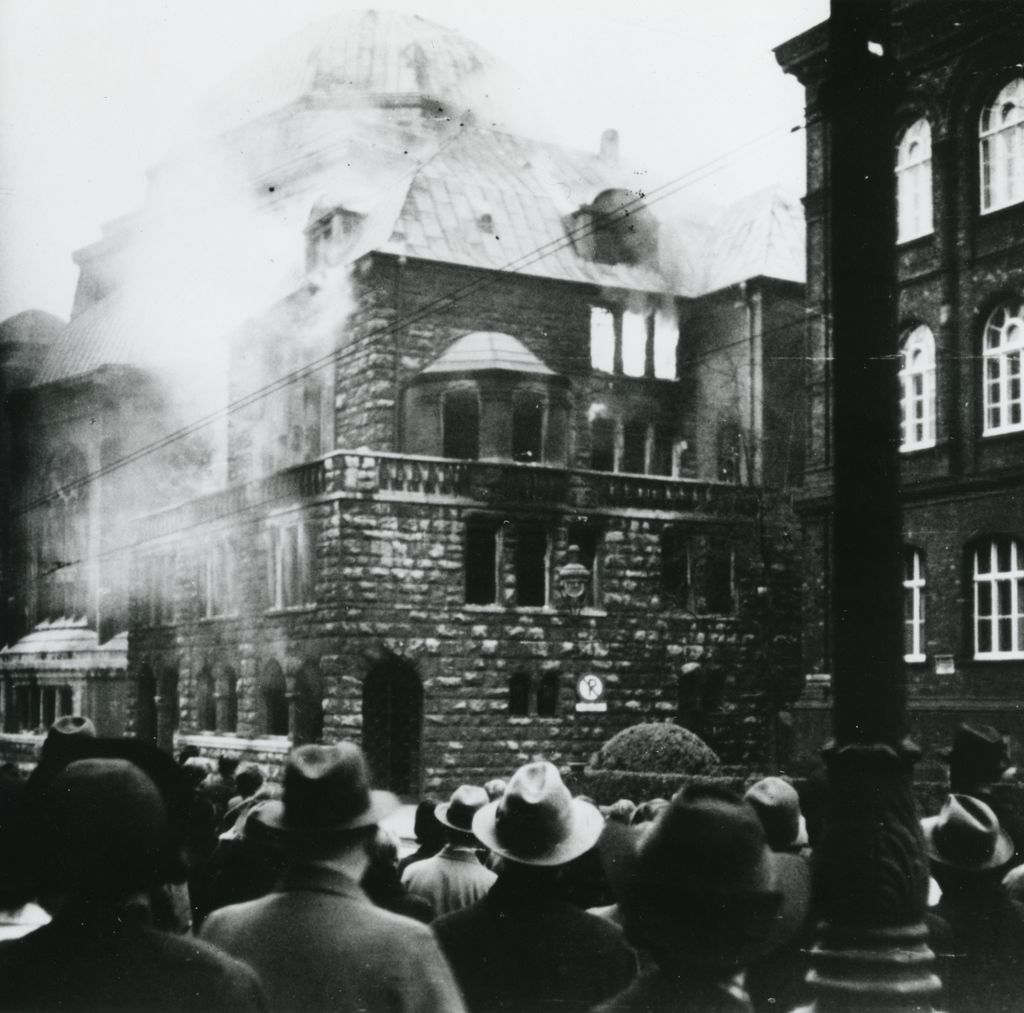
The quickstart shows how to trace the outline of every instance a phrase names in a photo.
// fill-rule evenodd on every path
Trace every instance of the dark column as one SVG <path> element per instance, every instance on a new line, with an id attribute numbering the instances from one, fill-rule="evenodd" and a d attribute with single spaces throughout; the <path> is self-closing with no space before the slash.
<path id="1" fill-rule="evenodd" d="M 828 192 L 834 395 L 834 739 L 826 748 L 833 802 L 818 856 L 815 888 L 823 921 L 810 972 L 818 998 L 817 1013 L 926 1009 L 938 986 L 922 920 L 926 904 L 927 868 L 910 779 L 917 752 L 908 741 L 902 653 L 900 548 L 901 526 L 898 475 L 898 342 L 895 307 L 895 234 L 892 115 L 897 86 L 887 40 L 888 4 L 882 0 L 831 0 L 830 76 L 822 95 L 830 137 Z M 868 42 L 885 46 L 883 56 L 870 51 Z"/>

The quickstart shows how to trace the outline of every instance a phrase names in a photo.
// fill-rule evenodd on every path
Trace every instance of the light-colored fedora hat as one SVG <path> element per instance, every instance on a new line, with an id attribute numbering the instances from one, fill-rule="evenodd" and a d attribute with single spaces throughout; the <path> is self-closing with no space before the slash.
<path id="1" fill-rule="evenodd" d="M 484 788 L 472 785 L 461 785 L 452 795 L 449 802 L 437 805 L 434 811 L 436 819 L 446 827 L 469 835 L 473 834 L 472 824 L 475 813 L 489 803 L 489 798 Z"/>
<path id="2" fill-rule="evenodd" d="M 502 797 L 478 810 L 473 820 L 472 829 L 477 838 L 496 854 L 511 861 L 534 866 L 558 866 L 569 862 L 594 846 L 602 833 L 604 822 L 598 809 L 592 804 L 572 797 L 555 766 L 544 760 L 520 767 L 512 776 Z"/>

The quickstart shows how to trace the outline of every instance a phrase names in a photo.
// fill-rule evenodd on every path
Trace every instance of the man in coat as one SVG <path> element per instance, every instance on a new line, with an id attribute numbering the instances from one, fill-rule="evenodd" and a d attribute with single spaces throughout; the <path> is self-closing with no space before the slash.
<path id="1" fill-rule="evenodd" d="M 438 917 L 463 908 L 483 897 L 496 880 L 496 875 L 482 864 L 477 855 L 478 842 L 472 832 L 472 821 L 476 812 L 490 801 L 484 788 L 463 784 L 453 793 L 450 802 L 437 805 L 434 815 L 445 829 L 448 842 L 437 855 L 408 866 L 402 874 L 402 883 L 409 892 L 430 902 Z"/>
<path id="2" fill-rule="evenodd" d="M 154 778 L 134 763 L 117 755 L 117 740 L 93 740 L 107 755 L 49 765 L 29 786 L 22 832 L 29 877 L 43 906 L 52 914 L 52 922 L 0 948 L 0 1010 L 77 1010 L 258 1011 L 266 1008 L 258 980 L 249 968 L 200 941 L 156 929 L 147 895 L 181 869 L 171 810 Z M 159 755 L 147 758 L 145 742 L 123 750 L 159 770 Z"/>
<path id="3" fill-rule="evenodd" d="M 458 988 L 430 930 L 418 922 L 374 907 L 358 884 L 368 865 L 367 845 L 381 819 L 396 809 L 399 801 L 390 793 L 370 790 L 363 753 L 355 744 L 343 743 L 332 746 L 309 745 L 298 748 L 290 756 L 285 770 L 283 801 L 269 803 L 259 813 L 270 828 L 278 831 L 291 860 L 278 891 L 256 900 L 219 909 L 203 924 L 202 937 L 254 967 L 263 984 L 270 1008 L 341 1012 L 375 1010 L 461 1013 L 463 1006 Z"/>
<path id="4" fill-rule="evenodd" d="M 471 823 L 475 836 L 504 860 L 501 874 L 486 896 L 472 905 L 437 920 L 433 927 L 473 1013 L 495 1010 L 528 1012 L 585 1010 L 623 988 L 635 973 L 635 959 L 618 928 L 560 898 L 558 880 L 561 868 L 593 847 L 603 830 L 603 819 L 594 805 L 572 797 L 552 763 L 538 762 L 521 767 L 511 778 L 501 799 L 479 809 Z"/>

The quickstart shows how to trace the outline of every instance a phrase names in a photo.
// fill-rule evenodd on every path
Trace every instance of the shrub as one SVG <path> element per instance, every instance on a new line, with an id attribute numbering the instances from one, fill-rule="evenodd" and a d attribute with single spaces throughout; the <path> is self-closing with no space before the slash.
<path id="1" fill-rule="evenodd" d="M 712 775 L 718 773 L 720 764 L 718 756 L 705 742 L 692 732 L 677 725 L 668 723 L 646 723 L 632 726 L 613 736 L 592 758 L 590 767 L 595 770 L 609 770 L 668 775 Z"/>

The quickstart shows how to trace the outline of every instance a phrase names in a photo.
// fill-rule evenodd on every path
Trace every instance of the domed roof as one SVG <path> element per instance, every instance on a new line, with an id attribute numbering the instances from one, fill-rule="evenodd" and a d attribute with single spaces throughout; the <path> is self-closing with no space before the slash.
<path id="1" fill-rule="evenodd" d="M 496 119 L 510 87 L 517 88 L 513 72 L 497 58 L 457 32 L 414 15 L 390 11 L 363 10 L 344 13 L 311 23 L 271 52 L 244 67 L 208 95 L 185 124 L 184 133 L 193 138 L 221 133 L 301 99 L 342 107 L 358 105 L 388 107 L 437 103 L 435 114 L 462 116 L 470 112 L 489 121 Z"/>
<path id="2" fill-rule="evenodd" d="M 421 374 L 462 373 L 492 370 L 501 370 L 550 376 L 556 375 L 517 339 L 507 334 L 496 332 L 473 332 L 458 339 L 436 360 L 424 369 Z"/>

